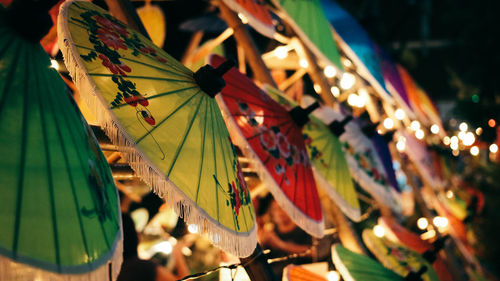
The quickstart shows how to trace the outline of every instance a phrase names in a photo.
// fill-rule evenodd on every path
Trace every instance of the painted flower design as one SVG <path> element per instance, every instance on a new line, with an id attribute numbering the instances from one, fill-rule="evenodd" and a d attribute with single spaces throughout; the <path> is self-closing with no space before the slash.
<path id="1" fill-rule="evenodd" d="M 231 202 L 232 206 L 235 211 L 238 216 L 241 205 L 241 200 L 239 190 L 236 186 L 234 181 L 232 181 L 230 186 L 231 188 Z"/>
<path id="2" fill-rule="evenodd" d="M 263 148 L 269 151 L 270 150 L 276 150 L 278 146 L 278 138 L 276 133 L 274 129 L 272 128 L 268 129 L 267 127 L 263 126 L 260 128 L 261 132 L 260 136 L 259 136 L 261 144 Z"/>
<path id="3" fill-rule="evenodd" d="M 283 158 L 289 158 L 291 155 L 291 146 L 288 140 L 285 135 L 283 135 L 280 131 L 277 135 L 278 142 L 280 153 Z"/>
<path id="4" fill-rule="evenodd" d="M 126 46 L 124 41 L 123 40 L 118 34 L 107 29 L 101 28 L 97 30 L 97 37 L 107 46 L 116 50 L 121 49 L 127 50 L 127 46 Z"/>
<path id="5" fill-rule="evenodd" d="M 110 20 L 100 15 L 96 15 L 94 18 L 101 26 L 108 30 L 113 31 L 125 37 L 128 36 L 128 32 L 125 27 L 121 24 Z"/>
<path id="6" fill-rule="evenodd" d="M 242 170 L 238 161 L 236 161 L 236 167 L 237 177 L 240 184 L 245 193 L 247 193 L 247 189 Z"/>
<path id="7" fill-rule="evenodd" d="M 98 56 L 102 61 L 102 65 L 106 67 L 114 74 L 119 74 L 123 76 L 127 76 L 125 72 L 131 72 L 131 68 L 126 65 L 125 64 L 120 62 L 120 64 L 114 64 L 107 56 L 103 54 L 99 54 L 99 56 Z"/>

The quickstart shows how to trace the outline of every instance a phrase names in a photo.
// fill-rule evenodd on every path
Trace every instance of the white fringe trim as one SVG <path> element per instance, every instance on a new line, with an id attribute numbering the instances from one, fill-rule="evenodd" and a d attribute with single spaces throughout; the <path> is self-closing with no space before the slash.
<path id="1" fill-rule="evenodd" d="M 333 244 L 331 248 L 332 260 L 335 266 L 335 267 L 340 273 L 345 281 L 356 281 L 351 275 L 349 270 L 345 265 L 340 257 L 337 252 L 337 247 L 341 244 Z"/>
<path id="2" fill-rule="evenodd" d="M 256 31 L 263 35 L 272 39 L 275 39 L 275 33 L 276 35 L 275 29 L 273 25 L 267 25 L 255 17 L 249 12 L 238 4 L 236 1 L 232 0 L 222 0 L 230 9 L 237 13 L 242 13 L 248 20 L 248 24 L 252 26 Z"/>
<path id="3" fill-rule="evenodd" d="M 313 165 L 314 177 L 317 183 L 334 202 L 341 210 L 341 211 L 353 221 L 358 222 L 361 220 L 361 212 L 360 208 L 356 208 L 352 206 L 338 193 L 336 189 L 331 186 L 328 182 L 317 170 Z M 353 193 L 355 191 L 353 185 Z M 356 200 L 358 200 L 357 198 L 356 196 Z"/>
<path id="4" fill-rule="evenodd" d="M 309 217 L 296 207 L 294 203 L 288 199 L 260 159 L 250 146 L 240 129 L 231 115 L 231 113 L 224 102 L 221 93 L 215 97 L 219 105 L 227 127 L 231 134 L 231 137 L 234 142 L 242 151 L 244 155 L 250 159 L 250 162 L 255 169 L 259 177 L 268 188 L 277 202 L 287 213 L 294 222 L 301 228 L 314 237 L 321 238 L 324 234 L 324 223 L 323 218 L 319 221 L 315 221 Z"/>
<path id="5" fill-rule="evenodd" d="M 123 246 L 123 240 L 121 239 L 116 243 L 116 247 L 112 257 L 110 260 L 95 270 L 87 273 L 79 274 L 72 274 L 52 272 L 41 269 L 25 264 L 16 262 L 6 257 L 0 256 L 0 280 L 33 281 L 33 280 L 40 281 L 112 281 L 116 280 L 121 269 Z"/>
<path id="6" fill-rule="evenodd" d="M 80 0 L 70 0 L 61 5 L 58 20 L 58 39 L 66 66 L 76 86 L 79 90 L 84 101 L 95 115 L 97 122 L 122 154 L 123 157 L 142 180 L 157 194 L 164 199 L 167 205 L 173 207 L 175 212 L 188 223 L 197 225 L 201 234 L 207 237 L 213 244 L 230 253 L 239 257 L 246 257 L 252 254 L 257 244 L 255 217 L 254 226 L 249 232 L 243 233 L 234 231 L 225 227 L 213 219 L 202 210 L 173 183 L 165 176 L 163 172 L 146 157 L 136 145 L 134 141 L 122 127 L 120 123 L 109 109 L 97 86 L 92 80 L 83 63 L 73 42 L 67 20 L 69 7 L 72 3 Z"/>

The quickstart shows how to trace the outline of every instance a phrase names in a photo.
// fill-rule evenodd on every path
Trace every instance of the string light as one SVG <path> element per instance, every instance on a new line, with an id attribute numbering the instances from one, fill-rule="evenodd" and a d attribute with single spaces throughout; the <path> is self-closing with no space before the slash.
<path id="1" fill-rule="evenodd" d="M 342 76 L 340 83 L 341 88 L 345 90 L 349 89 L 353 87 L 355 83 L 355 77 L 353 74 L 345 72 Z"/>
<path id="2" fill-rule="evenodd" d="M 498 147 L 497 145 L 493 143 L 493 145 L 492 143 L 489 147 L 489 151 L 492 153 L 497 153 L 498 151 Z"/>
<path id="3" fill-rule="evenodd" d="M 382 238 L 385 234 L 385 228 L 382 226 L 377 224 L 377 225 L 374 226 L 373 231 L 375 235 L 376 236 L 380 238 Z"/>
<path id="4" fill-rule="evenodd" d="M 389 118 L 385 118 L 383 122 L 383 124 L 385 128 L 390 130 L 391 129 L 394 127 L 394 122 L 391 118 L 387 117 Z"/>
<path id="5" fill-rule="evenodd" d="M 496 121 L 493 119 L 489 119 L 488 122 L 488 126 L 492 127 L 492 128 L 496 126 Z"/>
<path id="6" fill-rule="evenodd" d="M 299 61 L 299 65 L 303 68 L 307 68 L 309 65 L 307 60 L 305 59 L 300 59 Z"/>
<path id="7" fill-rule="evenodd" d="M 324 73 L 327 78 L 333 78 L 336 74 L 337 73 L 336 69 L 332 66 L 327 66 L 326 68 L 325 66 Z"/>
<path id="8" fill-rule="evenodd" d="M 422 140 L 425 136 L 425 134 L 423 130 L 422 129 L 418 129 L 415 133 L 415 135 L 417 139 Z"/>
<path id="9" fill-rule="evenodd" d="M 455 196 L 454 195 L 453 191 L 449 190 L 446 192 L 446 197 L 449 199 L 451 199 Z"/>
<path id="10" fill-rule="evenodd" d="M 278 46 L 273 52 L 276 57 L 280 59 L 285 59 L 288 55 L 288 48 L 284 46 Z"/>
<path id="11" fill-rule="evenodd" d="M 474 146 L 470 148 L 470 151 L 471 155 L 476 156 L 480 155 L 479 154 L 479 148 L 476 146 Z"/>
<path id="12" fill-rule="evenodd" d="M 449 144 L 450 146 L 451 141 L 449 136 L 445 136 L 443 139 L 443 143 L 448 146 Z"/>
<path id="13" fill-rule="evenodd" d="M 438 134 L 440 130 L 439 126 L 437 124 L 433 124 L 430 128 L 430 131 L 434 134 Z"/>
<path id="14" fill-rule="evenodd" d="M 450 140 L 451 144 L 457 143 L 456 144 L 458 145 L 459 140 L 457 136 L 452 136 Z"/>
<path id="15" fill-rule="evenodd" d="M 411 122 L 410 126 L 411 130 L 416 131 L 419 129 L 420 129 L 420 125 L 419 121 L 415 120 Z"/>
<path id="16" fill-rule="evenodd" d="M 478 136 L 480 136 L 481 135 L 483 131 L 482 127 L 478 127 L 475 131 Z"/>
<path id="17" fill-rule="evenodd" d="M 464 122 L 462 122 L 461 124 L 460 122 L 459 129 L 461 131 L 465 131 L 463 132 L 467 131 L 468 127 L 468 124 Z"/>
<path id="18" fill-rule="evenodd" d="M 313 87 L 316 93 L 319 93 L 317 94 L 321 93 L 322 89 L 320 85 L 318 84 L 314 84 Z"/>
<path id="19" fill-rule="evenodd" d="M 427 219 L 424 217 L 422 217 L 417 220 L 417 227 L 422 230 L 423 230 L 427 229 L 428 225 L 429 224 Z"/>
<path id="20" fill-rule="evenodd" d="M 52 59 L 49 61 L 51 62 L 51 66 L 50 67 L 58 71 L 59 69 L 59 63 L 56 61 L 58 60 Z"/>
<path id="21" fill-rule="evenodd" d="M 366 100 L 362 97 L 353 93 L 354 94 L 350 94 L 348 98 L 348 104 L 355 107 L 361 108 L 365 106 Z"/>
<path id="22" fill-rule="evenodd" d="M 433 223 L 436 227 L 440 228 L 444 228 L 448 226 L 448 219 L 445 217 L 437 216 L 433 218 Z"/>
<path id="23" fill-rule="evenodd" d="M 456 150 L 458 150 L 459 146 L 457 142 L 451 142 L 450 147 L 451 149 L 455 151 Z"/>
<path id="24" fill-rule="evenodd" d="M 189 230 L 187 231 L 193 234 L 198 233 L 198 226 L 194 224 L 189 224 L 187 228 Z"/>
<path id="25" fill-rule="evenodd" d="M 460 152 L 457 148 L 456 150 L 453 150 L 452 153 L 453 156 L 459 156 Z"/>
<path id="26" fill-rule="evenodd" d="M 475 140 L 475 137 L 473 133 L 471 132 L 467 132 L 464 137 L 463 139 L 463 143 L 465 146 L 469 146 L 473 144 L 474 144 Z"/>
<path id="27" fill-rule="evenodd" d="M 338 87 L 334 86 L 332 86 L 330 90 L 331 90 L 332 95 L 337 98 L 340 96 L 340 91 Z"/>
<path id="28" fill-rule="evenodd" d="M 406 114 L 405 114 L 404 110 L 403 110 L 399 108 L 395 111 L 395 118 L 398 120 L 402 120 L 404 119 Z"/>
<path id="29" fill-rule="evenodd" d="M 238 13 L 238 16 L 243 24 L 247 24 L 248 22 L 248 18 L 242 13 Z"/>
<path id="30" fill-rule="evenodd" d="M 458 134 L 458 138 L 463 141 L 466 135 L 466 132 L 464 131 L 460 131 Z"/>
<path id="31" fill-rule="evenodd" d="M 327 280 L 330 281 L 339 281 L 340 279 L 340 274 L 336 271 L 329 271 L 327 274 Z"/>
<path id="32" fill-rule="evenodd" d="M 352 63 L 349 59 L 343 58 L 343 65 L 346 67 L 351 67 L 352 65 Z"/>
<path id="33" fill-rule="evenodd" d="M 398 140 L 397 144 L 396 142 L 396 146 L 397 150 L 401 152 L 405 150 L 406 146 L 406 145 L 405 141 L 401 140 Z"/>

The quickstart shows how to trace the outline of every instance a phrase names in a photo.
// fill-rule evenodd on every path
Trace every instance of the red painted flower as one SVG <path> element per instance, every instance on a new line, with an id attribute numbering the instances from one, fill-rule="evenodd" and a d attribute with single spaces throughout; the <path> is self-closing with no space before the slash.
<path id="1" fill-rule="evenodd" d="M 232 191 L 234 198 L 234 206 L 233 206 L 235 211 L 238 216 L 239 214 L 239 210 L 241 206 L 241 200 L 240 196 L 239 191 L 236 187 L 234 180 L 231 184 Z"/>
<path id="2" fill-rule="evenodd" d="M 241 168 L 239 162 L 236 161 L 237 163 L 236 167 L 237 171 L 237 175 L 238 181 L 239 181 L 242 188 L 245 192 L 246 194 L 246 184 L 245 182 L 243 173 Z"/>
<path id="3" fill-rule="evenodd" d="M 119 74 L 123 76 L 127 76 L 125 72 L 131 72 L 131 71 L 130 67 L 122 63 L 118 65 L 115 64 L 111 62 L 109 58 L 103 54 L 99 54 L 99 56 L 98 56 L 102 61 L 102 65 L 106 67 L 114 74 Z"/>
<path id="4" fill-rule="evenodd" d="M 291 146 L 287 139 L 285 135 L 284 136 L 281 132 L 277 134 L 280 153 L 283 158 L 287 158 L 290 156 L 291 150 Z"/>
<path id="5" fill-rule="evenodd" d="M 142 110 L 141 113 L 142 116 L 146 122 L 152 126 L 154 126 L 156 122 L 153 116 L 148 112 L 144 110 Z"/>
<path id="6" fill-rule="evenodd" d="M 263 126 L 261 129 L 262 132 L 259 137 L 260 137 L 261 144 L 268 150 L 273 150 L 277 148 L 278 143 L 278 139 L 276 133 L 271 129 L 269 129 Z"/>
<path id="7" fill-rule="evenodd" d="M 125 27 L 125 26 L 122 25 L 114 22 L 106 18 L 99 15 L 98 15 L 94 17 L 97 22 L 106 29 L 112 31 L 113 31 L 123 36 L 128 36 L 128 32 Z"/>
<path id="8" fill-rule="evenodd" d="M 127 46 L 126 46 L 124 41 L 118 34 L 107 29 L 100 28 L 97 32 L 98 32 L 98 38 L 107 46 L 116 50 L 121 49 L 127 50 Z"/>
<path id="9" fill-rule="evenodd" d="M 140 104 L 143 106 L 148 106 L 149 104 L 148 100 L 141 95 L 140 94 L 138 95 L 133 95 L 126 97 L 124 97 L 124 101 L 130 105 L 134 107 L 136 107 L 138 102 Z"/>

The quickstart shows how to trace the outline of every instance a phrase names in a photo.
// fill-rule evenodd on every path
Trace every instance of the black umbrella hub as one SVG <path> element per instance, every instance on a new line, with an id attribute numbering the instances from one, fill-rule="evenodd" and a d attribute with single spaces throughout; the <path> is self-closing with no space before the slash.
<path id="1" fill-rule="evenodd" d="M 208 95 L 213 98 L 218 93 L 224 88 L 226 84 L 222 76 L 234 66 L 235 66 L 234 60 L 227 60 L 216 68 L 215 68 L 210 65 L 206 65 L 202 67 L 192 75 L 199 87 Z"/>
<path id="2" fill-rule="evenodd" d="M 349 121 L 353 120 L 353 116 L 349 115 L 350 116 L 347 116 L 341 121 L 336 120 L 332 122 L 328 125 L 328 127 L 332 133 L 338 137 L 340 137 L 345 131 L 345 126 Z"/>
<path id="3" fill-rule="evenodd" d="M 305 109 L 299 106 L 297 106 L 293 108 L 289 111 L 290 116 L 297 126 L 302 127 L 309 121 L 309 114 L 320 106 L 320 105 L 317 101 L 306 108 Z"/>

